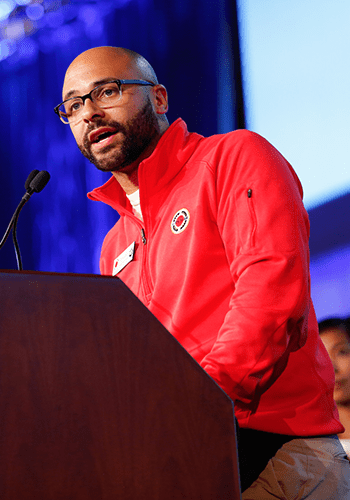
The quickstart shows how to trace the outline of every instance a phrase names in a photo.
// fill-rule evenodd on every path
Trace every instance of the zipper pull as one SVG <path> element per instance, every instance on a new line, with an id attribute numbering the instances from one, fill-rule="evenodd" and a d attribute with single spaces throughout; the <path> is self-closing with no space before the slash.
<path id="1" fill-rule="evenodd" d="M 248 189 L 247 194 L 249 199 L 250 198 L 252 197 L 252 189 Z"/>
<path id="2" fill-rule="evenodd" d="M 145 235 L 144 229 L 142 227 L 141 229 L 141 236 L 143 244 L 146 245 L 147 241 Z"/>

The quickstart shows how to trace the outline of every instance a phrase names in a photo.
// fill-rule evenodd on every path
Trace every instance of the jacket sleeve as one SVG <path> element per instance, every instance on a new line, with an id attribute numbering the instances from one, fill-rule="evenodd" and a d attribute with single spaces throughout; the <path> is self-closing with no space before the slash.
<path id="1" fill-rule="evenodd" d="M 224 246 L 234 286 L 229 309 L 212 349 L 202 360 L 201 365 L 233 399 L 249 404 L 258 392 L 265 391 L 282 371 L 288 359 L 288 353 L 301 347 L 306 342 L 308 309 L 310 304 L 308 239 L 309 235 L 309 226 L 307 214 L 303 206 L 301 185 L 290 165 L 276 149 L 259 135 L 246 131 L 237 131 L 235 141 L 226 140 L 218 149 L 215 168 L 217 200 L 217 222 Z"/>

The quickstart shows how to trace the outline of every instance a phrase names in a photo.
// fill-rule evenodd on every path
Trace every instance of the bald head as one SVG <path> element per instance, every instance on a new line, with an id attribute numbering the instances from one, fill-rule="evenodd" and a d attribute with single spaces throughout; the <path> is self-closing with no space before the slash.
<path id="1" fill-rule="evenodd" d="M 168 108 L 167 93 L 165 87 L 159 84 L 154 70 L 144 57 L 131 50 L 118 47 L 105 46 L 90 49 L 77 56 L 67 69 L 63 87 L 63 101 L 69 100 L 66 107 L 80 105 L 78 119 L 70 123 L 73 134 L 82 153 L 101 170 L 111 171 L 116 175 L 127 168 L 134 172 L 140 162 L 152 153 L 160 137 L 169 126 L 166 114 Z M 114 86 L 117 80 L 122 81 L 117 92 Z"/>
<path id="2" fill-rule="evenodd" d="M 67 70 L 64 82 L 63 91 L 63 100 L 69 85 L 72 78 L 76 79 L 77 73 L 84 74 L 88 77 L 94 78 L 97 69 L 107 72 L 111 78 L 126 79 L 141 79 L 149 81 L 158 85 L 158 79 L 152 67 L 144 57 L 137 53 L 131 50 L 119 47 L 105 46 L 90 49 L 82 53 L 73 60 Z"/>

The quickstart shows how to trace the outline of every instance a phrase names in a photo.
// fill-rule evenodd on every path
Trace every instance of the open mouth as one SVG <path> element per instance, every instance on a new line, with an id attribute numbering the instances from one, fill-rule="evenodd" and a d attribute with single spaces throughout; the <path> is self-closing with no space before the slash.
<path id="1" fill-rule="evenodd" d="M 108 126 L 104 126 L 97 129 L 96 129 L 89 134 L 88 139 L 91 144 L 97 144 L 107 140 L 109 138 L 117 133 L 117 129 L 113 127 Z"/>
<path id="2" fill-rule="evenodd" d="M 106 131 L 108 132 L 104 132 L 97 136 L 93 142 L 96 143 L 98 143 L 109 137 L 113 135 L 115 135 L 116 132 L 114 131 Z"/>

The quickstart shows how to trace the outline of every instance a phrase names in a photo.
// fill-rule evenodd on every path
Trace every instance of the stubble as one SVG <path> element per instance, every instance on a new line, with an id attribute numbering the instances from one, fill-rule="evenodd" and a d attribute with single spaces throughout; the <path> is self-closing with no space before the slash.
<path id="1" fill-rule="evenodd" d="M 120 171 L 137 160 L 161 132 L 149 98 L 144 107 L 139 111 L 135 117 L 126 124 L 122 124 L 112 120 L 107 122 L 102 119 L 97 119 L 88 128 L 84 137 L 83 144 L 78 146 L 83 155 L 100 170 L 106 172 Z M 109 145 L 104 148 L 102 152 L 96 155 L 92 152 L 91 145 L 87 135 L 97 128 L 106 126 L 113 127 L 121 137 L 120 147 L 116 148 L 114 144 Z"/>

